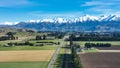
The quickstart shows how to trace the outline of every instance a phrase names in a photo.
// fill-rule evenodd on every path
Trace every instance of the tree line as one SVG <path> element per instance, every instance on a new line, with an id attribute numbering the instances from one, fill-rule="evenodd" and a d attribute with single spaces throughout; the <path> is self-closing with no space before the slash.
<path id="1" fill-rule="evenodd" d="M 74 44 L 72 40 L 73 36 L 72 34 L 70 37 L 70 41 L 71 53 L 73 63 L 73 67 L 76 68 L 82 68 L 82 64 L 81 63 L 80 58 L 76 51 L 78 47 L 79 49 L 80 47 L 80 45 L 78 45 Z"/>
<path id="2" fill-rule="evenodd" d="M 16 33 L 14 32 L 9 32 L 5 34 L 7 35 L 6 36 L 2 36 L 0 37 L 0 41 L 9 40 L 17 40 L 19 38 L 14 36 Z"/>
<path id="3" fill-rule="evenodd" d="M 85 48 L 98 47 L 111 47 L 111 44 L 109 43 L 85 43 Z"/>

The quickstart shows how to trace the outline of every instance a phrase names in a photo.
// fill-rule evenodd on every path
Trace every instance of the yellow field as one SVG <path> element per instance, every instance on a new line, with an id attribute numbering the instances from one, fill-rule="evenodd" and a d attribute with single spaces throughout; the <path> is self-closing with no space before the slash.
<path id="1" fill-rule="evenodd" d="M 25 51 L 0 51 L 0 62 L 22 62 L 35 61 L 49 61 L 54 53 L 56 51 L 54 50 L 25 50 L 27 51 L 23 50 Z"/>

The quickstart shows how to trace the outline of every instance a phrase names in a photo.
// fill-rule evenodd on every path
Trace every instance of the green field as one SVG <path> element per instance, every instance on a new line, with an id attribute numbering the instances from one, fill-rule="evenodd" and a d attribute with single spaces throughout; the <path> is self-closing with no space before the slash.
<path id="1" fill-rule="evenodd" d="M 3 62 L 1 63 L 0 64 L 0 68 L 47 68 L 48 62 Z"/>
<path id="2" fill-rule="evenodd" d="M 84 52 L 98 52 L 97 49 L 87 49 L 89 50 L 84 50 Z"/>
<path id="3" fill-rule="evenodd" d="M 109 43 L 113 45 L 120 45 L 120 41 L 90 41 L 90 44 L 91 43 Z M 84 46 L 85 43 L 88 43 L 89 41 L 74 41 L 74 43 L 79 43 L 79 44 Z"/>
<path id="4" fill-rule="evenodd" d="M 47 45 L 43 46 L 16 46 L 8 47 L 4 47 L 0 46 L 0 51 L 11 50 L 56 50 L 58 46 L 59 45 Z"/>

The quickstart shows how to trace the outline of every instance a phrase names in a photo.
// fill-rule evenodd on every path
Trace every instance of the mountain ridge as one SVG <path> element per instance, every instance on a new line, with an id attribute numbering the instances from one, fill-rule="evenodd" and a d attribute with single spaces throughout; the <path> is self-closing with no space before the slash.
<path id="1" fill-rule="evenodd" d="M 84 32 L 88 31 L 89 32 L 120 32 L 120 26 L 119 28 L 120 24 L 120 17 L 116 15 L 111 15 L 98 17 L 87 15 L 85 15 L 85 16 L 72 19 L 68 19 L 60 18 L 59 17 L 55 19 L 44 19 L 37 21 L 39 20 L 34 21 L 36 20 L 32 20 L 28 22 L 21 22 L 15 25 L 11 25 L 6 27 L 6 28 L 10 27 L 15 28 L 28 28 L 35 29 L 41 31 L 73 31 Z"/>

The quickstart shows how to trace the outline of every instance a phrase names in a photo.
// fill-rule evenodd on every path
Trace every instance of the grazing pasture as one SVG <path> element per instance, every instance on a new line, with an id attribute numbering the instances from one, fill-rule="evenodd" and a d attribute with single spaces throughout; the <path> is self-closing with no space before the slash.
<path id="1" fill-rule="evenodd" d="M 80 54 L 81 64 L 82 62 L 83 68 L 120 68 L 120 59 L 119 61 L 120 56 L 120 52 L 108 52 L 110 53 L 106 52 L 101 52 L 97 53 L 86 53 Z"/>

